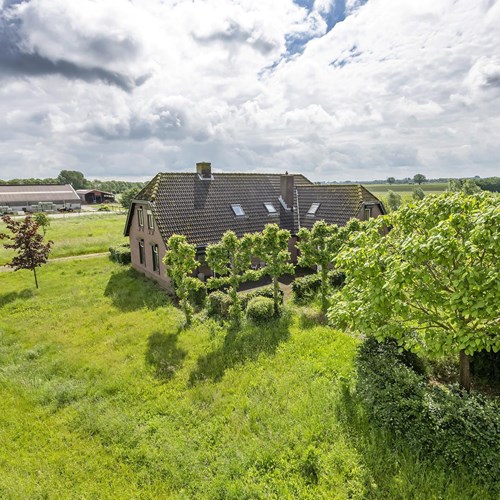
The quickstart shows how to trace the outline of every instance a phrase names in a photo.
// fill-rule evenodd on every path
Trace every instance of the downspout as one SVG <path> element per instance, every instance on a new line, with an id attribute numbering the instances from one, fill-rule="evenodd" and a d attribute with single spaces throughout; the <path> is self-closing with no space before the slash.
<path id="1" fill-rule="evenodd" d="M 298 195 L 298 191 L 297 188 L 295 191 L 296 195 L 297 211 L 298 227 L 299 231 L 301 229 L 300 220 L 299 200 Z"/>

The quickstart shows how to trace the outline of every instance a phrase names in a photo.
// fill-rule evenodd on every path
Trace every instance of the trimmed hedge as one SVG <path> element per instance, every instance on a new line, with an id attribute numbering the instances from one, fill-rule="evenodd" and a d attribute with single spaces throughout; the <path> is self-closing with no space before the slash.
<path id="1" fill-rule="evenodd" d="M 229 318 L 229 312 L 231 305 L 232 301 L 228 294 L 221 291 L 214 291 L 208 295 L 207 300 L 207 311 L 209 315 L 225 319 Z"/>
<path id="2" fill-rule="evenodd" d="M 109 247 L 110 259 L 115 262 L 125 265 L 131 263 L 131 253 L 129 244 L 124 244 L 112 247 Z"/>
<path id="3" fill-rule="evenodd" d="M 404 351 L 400 352 L 395 341 L 380 343 L 373 339 L 368 339 L 361 345 L 358 355 L 358 375 L 357 390 L 371 419 L 399 436 L 412 447 L 422 450 L 426 456 L 444 459 L 451 466 L 465 469 L 500 492 L 500 402 L 496 399 L 488 399 L 478 394 L 467 394 L 455 386 L 445 387 L 430 385 L 422 373 L 424 365 L 415 355 Z"/>
<path id="4" fill-rule="evenodd" d="M 245 293 L 240 293 L 240 299 L 241 305 L 243 310 L 246 310 L 247 306 L 252 299 L 256 297 L 266 297 L 272 299 L 274 298 L 273 292 L 273 288 L 272 284 L 267 286 L 263 287 L 251 292 Z M 279 289 L 280 303 L 283 304 L 284 294 L 283 290 Z"/>
<path id="5" fill-rule="evenodd" d="M 256 324 L 262 324 L 266 323 L 273 317 L 274 313 L 274 303 L 273 299 L 263 296 L 256 296 L 249 301 L 246 310 L 246 318 Z"/>
<path id="6" fill-rule="evenodd" d="M 304 303 L 313 299 L 318 292 L 321 286 L 321 277 L 319 273 L 314 273 L 316 274 L 307 275 L 303 277 L 297 278 L 292 282 L 292 291 L 295 302 L 300 303 Z M 338 288 L 344 285 L 345 279 L 345 274 L 342 272 L 337 270 L 333 270 L 328 272 L 329 285 L 333 288 Z"/>
<path id="7" fill-rule="evenodd" d="M 207 296 L 207 292 L 206 285 L 202 281 L 197 278 L 190 278 L 189 294 L 189 301 L 193 307 L 199 310 L 204 308 Z"/>

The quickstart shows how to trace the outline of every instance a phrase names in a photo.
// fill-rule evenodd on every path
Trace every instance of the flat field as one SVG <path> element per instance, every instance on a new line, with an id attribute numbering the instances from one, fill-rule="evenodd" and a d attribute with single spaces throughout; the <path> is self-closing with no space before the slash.
<path id="1" fill-rule="evenodd" d="M 366 184 L 363 186 L 376 196 L 379 197 L 385 197 L 390 189 L 404 197 L 411 196 L 415 187 L 421 187 L 425 194 L 438 193 L 444 192 L 447 187 L 447 183 L 424 183 L 419 186 L 418 184 L 382 184 Z"/>
<path id="2" fill-rule="evenodd" d="M 0 498 L 355 498 L 433 498 L 448 499 L 492 498 L 491 492 L 440 463 L 428 461 L 415 450 L 377 430 L 367 420 L 354 390 L 357 339 L 344 333 L 301 321 L 300 307 L 263 327 L 245 325 L 236 333 L 201 315 L 191 329 L 181 330 L 182 317 L 160 288 L 128 269 L 101 257 L 82 260 L 50 262 L 39 270 L 40 289 L 35 291 L 30 271 L 0 273 L 0 493 Z"/>
<path id="3" fill-rule="evenodd" d="M 55 241 L 49 257 L 54 258 L 103 252 L 107 251 L 109 246 L 128 242 L 127 238 L 123 237 L 123 231 L 127 215 L 112 213 L 109 214 L 71 216 L 50 219 L 50 226 L 47 231 L 45 239 Z M 0 265 L 4 265 L 15 255 L 13 251 L 7 250 L 0 244 Z M 0 220 L 0 231 L 5 231 L 5 224 Z"/>

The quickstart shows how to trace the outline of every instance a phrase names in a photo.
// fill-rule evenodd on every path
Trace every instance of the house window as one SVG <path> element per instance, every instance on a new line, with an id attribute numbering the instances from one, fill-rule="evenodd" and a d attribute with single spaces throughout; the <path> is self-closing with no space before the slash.
<path id="1" fill-rule="evenodd" d="M 140 239 L 142 240 L 139 240 L 139 254 L 140 264 L 142 265 L 146 265 L 145 259 L 145 255 L 144 240 Z"/>
<path id="2" fill-rule="evenodd" d="M 138 208 L 137 215 L 138 213 L 138 224 L 141 229 L 144 225 L 143 210 L 142 208 Z"/>
<path id="3" fill-rule="evenodd" d="M 268 213 L 268 214 L 272 215 L 273 214 L 277 214 L 277 211 L 273 204 L 269 202 L 265 202 L 264 205 Z"/>
<path id="4" fill-rule="evenodd" d="M 147 217 L 148 229 L 154 229 L 154 225 L 153 216 L 152 212 L 148 210 L 147 213 Z"/>
<path id="5" fill-rule="evenodd" d="M 159 261 L 158 246 L 157 244 L 153 244 L 152 247 L 152 251 L 153 271 L 155 272 L 159 272 L 160 268 L 159 267 Z"/>
<path id="6" fill-rule="evenodd" d="M 372 208 L 370 207 L 365 207 L 364 210 L 364 220 L 368 220 L 372 215 Z"/>
<path id="7" fill-rule="evenodd" d="M 309 209 L 307 213 L 307 215 L 314 216 L 318 210 L 320 205 L 320 203 L 312 203 L 312 204 Z"/>
<path id="8" fill-rule="evenodd" d="M 232 204 L 231 207 L 234 213 L 237 217 L 243 217 L 246 215 L 241 205 L 239 204 Z"/>

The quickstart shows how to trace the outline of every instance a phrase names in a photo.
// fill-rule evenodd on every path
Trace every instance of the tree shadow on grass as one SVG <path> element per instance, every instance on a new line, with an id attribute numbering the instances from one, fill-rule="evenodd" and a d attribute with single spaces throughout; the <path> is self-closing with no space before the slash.
<path id="1" fill-rule="evenodd" d="M 18 299 L 23 299 L 23 300 L 31 298 L 34 296 L 34 291 L 31 289 L 25 289 L 19 292 L 12 292 L 5 294 L 0 294 L 0 308 Z"/>
<path id="2" fill-rule="evenodd" d="M 278 346 L 289 338 L 290 319 L 287 317 L 271 320 L 265 326 L 247 325 L 238 330 L 233 329 L 228 331 L 222 346 L 218 349 L 198 359 L 196 368 L 190 373 L 189 384 L 194 385 L 200 381 L 208 379 L 215 381 L 221 380 L 226 370 L 239 364 L 256 359 L 261 353 L 274 354 Z"/>
<path id="3" fill-rule="evenodd" d="M 146 363 L 155 370 L 155 374 L 158 379 L 165 381 L 172 379 L 176 372 L 182 365 L 183 361 L 188 352 L 177 346 L 179 332 L 169 334 L 159 331 L 151 334 L 148 338 L 148 343 L 145 355 Z"/>
<path id="4" fill-rule="evenodd" d="M 114 273 L 110 278 L 104 292 L 105 296 L 111 298 L 114 306 L 124 312 L 129 312 L 143 308 L 154 309 L 167 305 L 170 301 L 165 290 L 161 288 L 158 284 L 139 273 L 133 269 L 131 268 Z"/>

